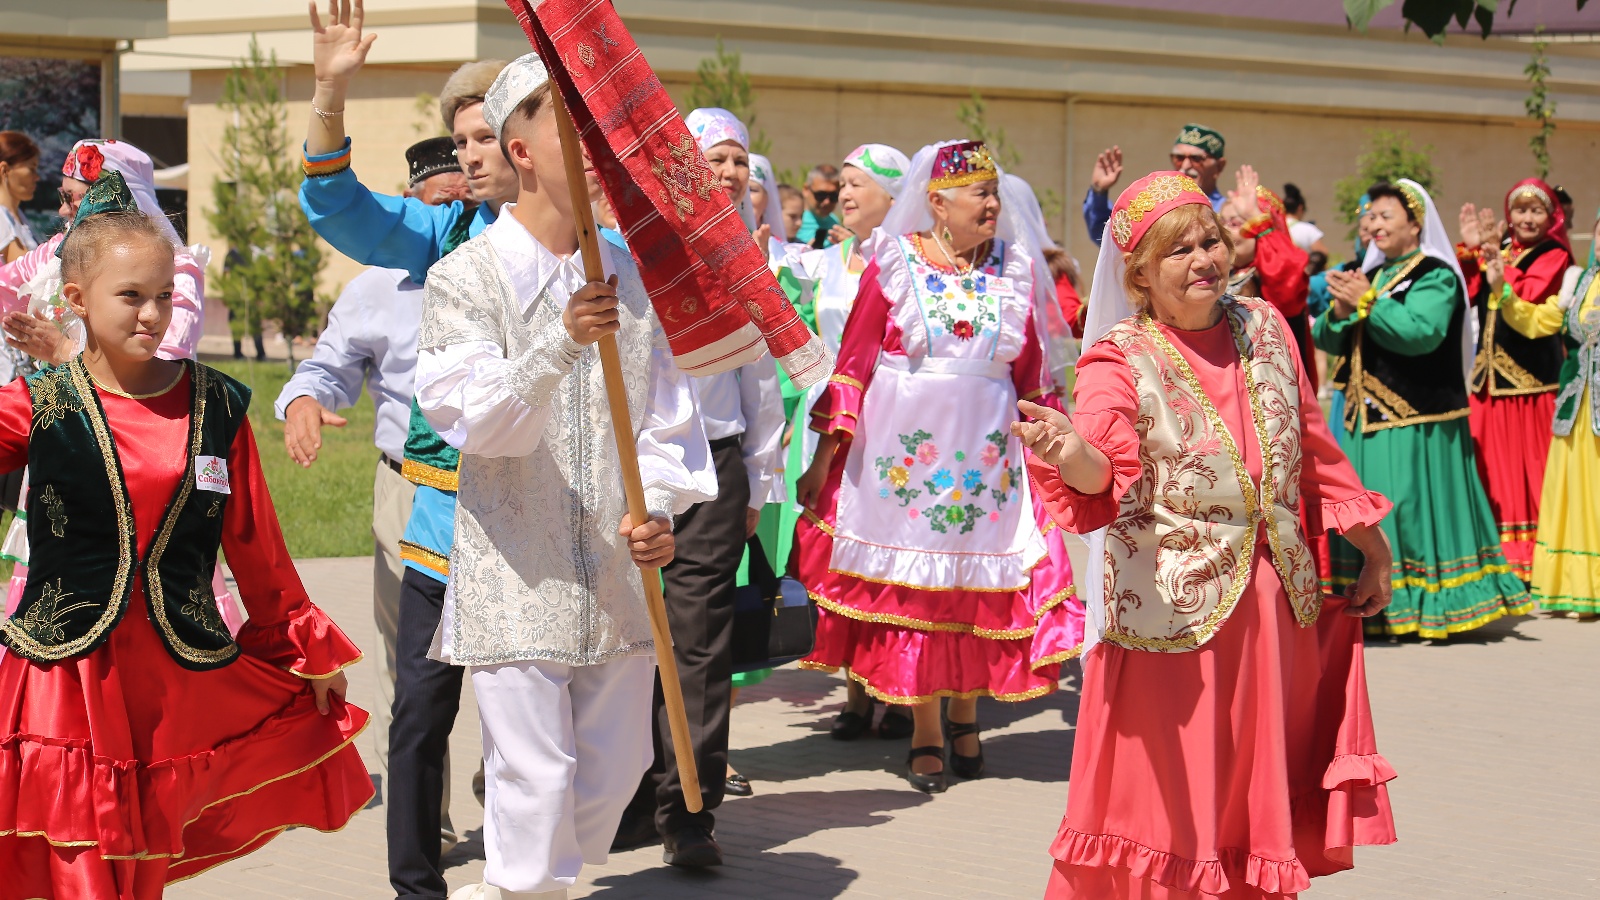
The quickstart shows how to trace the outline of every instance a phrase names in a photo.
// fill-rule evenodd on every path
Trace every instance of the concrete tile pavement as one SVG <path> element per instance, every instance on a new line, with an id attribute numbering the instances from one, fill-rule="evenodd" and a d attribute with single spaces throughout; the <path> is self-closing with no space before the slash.
<path id="1" fill-rule="evenodd" d="M 1059 693 L 1027 704 L 980 704 L 990 775 L 933 798 L 911 790 L 899 775 L 908 744 L 871 738 L 844 745 L 828 738 L 825 726 L 843 702 L 843 683 L 836 677 L 786 668 L 743 694 L 734 714 L 732 764 L 753 780 L 756 796 L 729 800 L 718 813 L 718 833 L 728 864 L 713 873 L 684 873 L 661 865 L 659 846 L 614 855 L 606 866 L 588 868 L 572 896 L 613 900 L 699 898 L 1024 898 L 1040 896 L 1049 869 L 1047 848 L 1065 807 L 1078 673 L 1072 666 Z M 1356 870 L 1316 881 L 1307 896 L 1323 898 L 1552 898 L 1600 896 L 1600 653 L 1600 624 L 1541 618 L 1499 622 L 1447 645 L 1369 643 L 1367 657 L 1380 748 L 1401 774 L 1390 786 L 1401 839 L 1397 846 L 1358 850 Z M 173 898 L 388 898 L 382 807 L 362 812 L 339 834 L 292 831 L 253 855 L 172 887 Z M 452 818 L 467 841 L 446 858 L 451 886 L 477 881 L 482 872 L 481 812 L 469 789 L 480 750 L 477 715 L 468 685 L 452 744 Z M 297 565 L 315 599 L 361 643 L 371 640 L 369 560 L 303 560 Z M 374 696 L 371 666 L 351 670 L 352 696 L 360 704 Z"/>

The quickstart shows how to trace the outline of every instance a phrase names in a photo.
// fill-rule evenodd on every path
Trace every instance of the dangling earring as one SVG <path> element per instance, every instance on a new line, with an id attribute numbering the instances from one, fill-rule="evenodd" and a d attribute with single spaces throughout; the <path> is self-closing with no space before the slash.
<path id="1" fill-rule="evenodd" d="M 953 236 L 947 225 L 941 229 L 941 238 L 946 246 L 953 249 Z"/>

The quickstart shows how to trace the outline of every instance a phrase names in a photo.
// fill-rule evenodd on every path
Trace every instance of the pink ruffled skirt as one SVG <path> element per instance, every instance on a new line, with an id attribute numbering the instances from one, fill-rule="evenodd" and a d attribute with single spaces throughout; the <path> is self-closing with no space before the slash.
<path id="1" fill-rule="evenodd" d="M 1032 699 L 1056 690 L 1061 663 L 1080 653 L 1084 634 L 1083 605 L 1077 594 L 1064 537 L 1035 499 L 1035 525 L 1040 528 L 1048 553 L 1032 570 L 1029 585 L 1021 591 L 933 591 L 867 581 L 829 570 L 832 546 L 831 522 L 807 516 L 797 524 L 796 572 L 820 607 L 814 651 L 799 665 L 828 672 L 844 668 L 876 698 L 887 703 L 916 704 L 933 698 L 986 696 L 1008 701 Z M 820 505 L 832 509 L 839 475 L 837 465 Z"/>
<path id="2" fill-rule="evenodd" d="M 1046 895 L 1049 900 L 1129 898 L 1152 900 L 1291 898 L 1310 887 L 1310 878 L 1352 868 L 1354 846 L 1394 843 L 1396 836 L 1385 785 L 1396 773 L 1376 749 L 1365 678 L 1361 620 L 1343 615 L 1344 599 L 1329 598 L 1315 627 L 1299 627 L 1268 558 L 1258 550 L 1249 584 L 1230 618 L 1210 641 L 1191 652 L 1163 654 L 1100 644 L 1084 661 L 1085 677 L 1073 753 L 1067 813 L 1050 851 L 1056 861 Z"/>

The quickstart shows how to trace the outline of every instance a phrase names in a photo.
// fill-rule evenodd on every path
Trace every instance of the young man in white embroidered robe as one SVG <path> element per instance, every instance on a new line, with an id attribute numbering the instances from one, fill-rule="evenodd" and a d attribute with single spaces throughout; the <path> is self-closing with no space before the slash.
<path id="1" fill-rule="evenodd" d="M 560 900 L 585 863 L 603 863 L 623 810 L 652 757 L 650 729 L 655 657 L 639 567 L 660 567 L 673 558 L 672 516 L 716 494 L 717 482 L 690 380 L 676 368 L 631 259 L 601 243 L 608 282 L 585 283 L 565 172 L 544 69 L 531 53 L 506 67 L 484 102 L 484 116 L 520 176 L 519 195 L 483 233 L 434 266 L 427 281 L 417 375 L 418 402 L 429 421 L 462 455 L 451 587 L 435 648 L 437 658 L 469 667 L 482 721 L 486 771 L 484 883 L 458 890 L 453 897 Z M 608 332 L 618 338 L 651 519 L 635 528 L 628 520 L 596 341 Z"/>

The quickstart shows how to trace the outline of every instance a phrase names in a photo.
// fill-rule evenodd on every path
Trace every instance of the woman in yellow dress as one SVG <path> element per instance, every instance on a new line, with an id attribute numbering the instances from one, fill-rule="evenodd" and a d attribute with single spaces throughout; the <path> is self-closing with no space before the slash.
<path id="1" fill-rule="evenodd" d="M 1542 495 L 1532 574 L 1532 595 L 1547 612 L 1584 618 L 1600 617 L 1600 522 L 1594 514 L 1592 500 L 1600 490 L 1600 370 L 1600 267 L 1592 257 L 1587 269 L 1570 268 L 1559 302 L 1533 303 L 1519 297 L 1504 283 L 1504 263 L 1497 255 L 1485 266 L 1491 292 L 1502 294 L 1501 310 L 1505 320 L 1520 332 L 1535 337 L 1561 334 L 1567 344 L 1567 356 L 1561 369 L 1551 443 Z"/>

